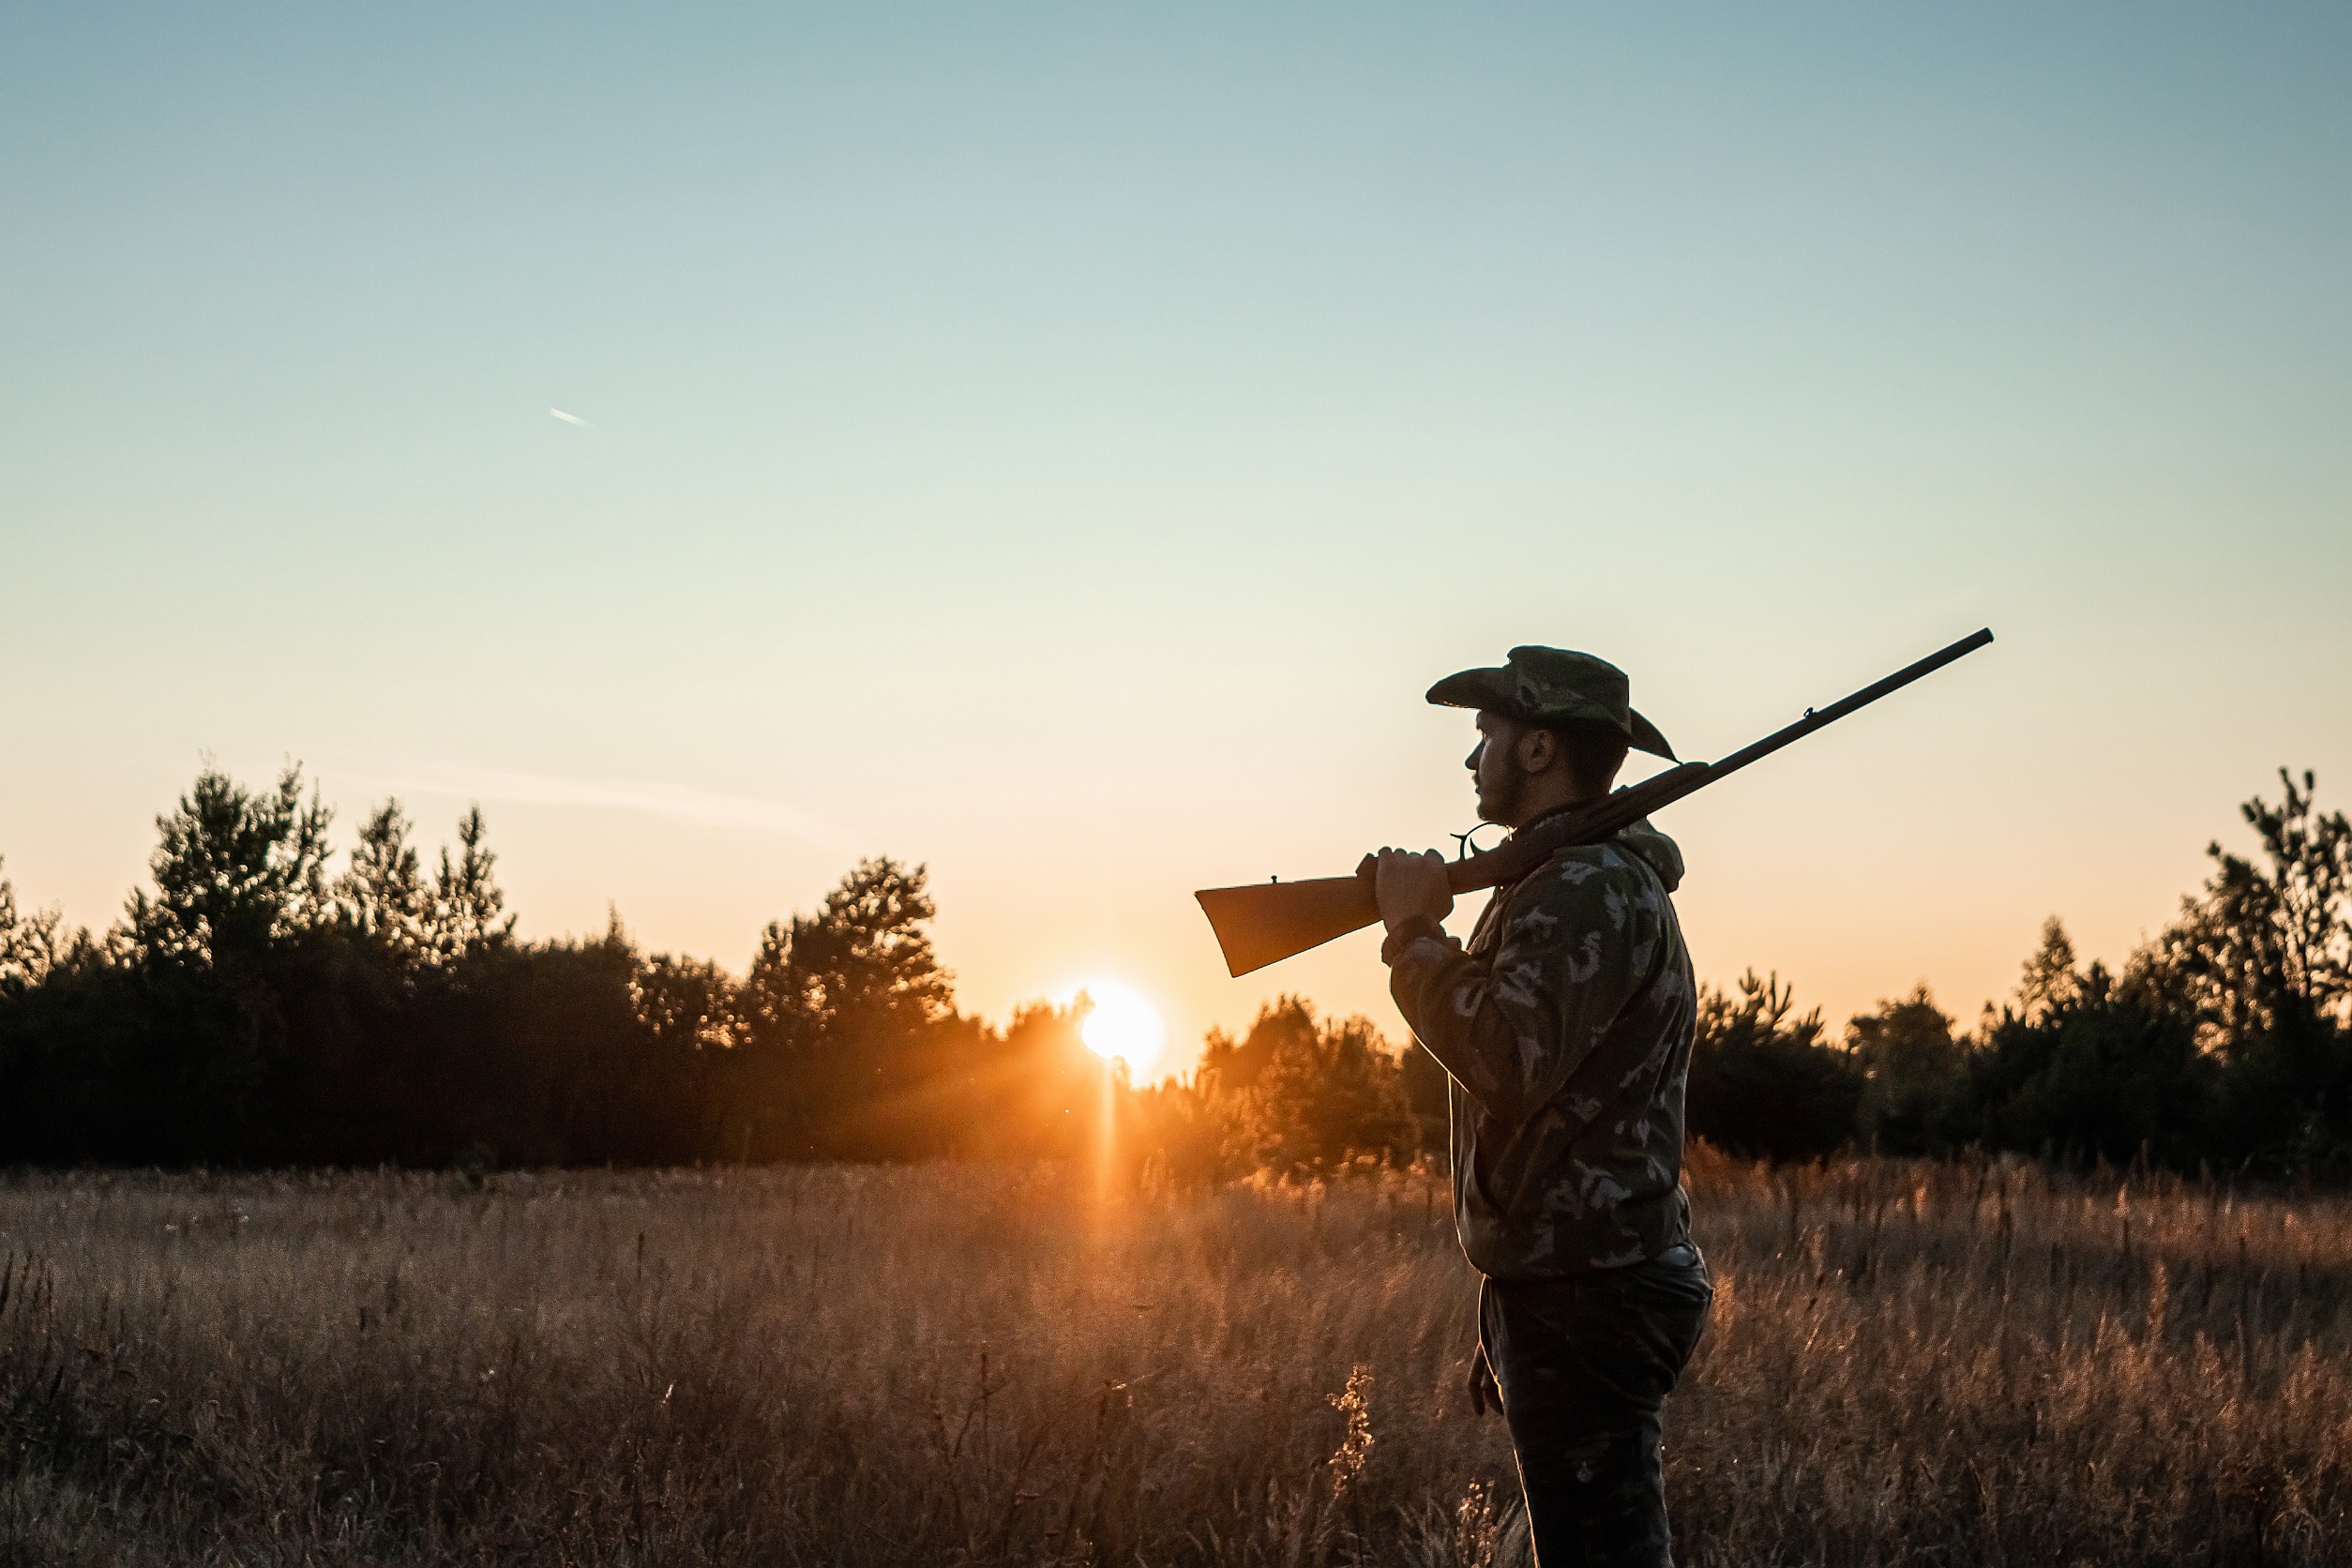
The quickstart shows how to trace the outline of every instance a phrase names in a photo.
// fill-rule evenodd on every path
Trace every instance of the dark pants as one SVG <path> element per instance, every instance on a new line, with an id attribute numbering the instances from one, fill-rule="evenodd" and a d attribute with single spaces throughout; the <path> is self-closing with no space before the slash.
<path id="1" fill-rule="evenodd" d="M 1686 1244 L 1647 1262 L 1557 1281 L 1486 1281 L 1480 1296 L 1481 1338 L 1497 1381 L 1516 1455 L 1539 1568 L 1671 1568 L 1671 1549 L 1661 1469 L 1662 1405 L 1699 1340 L 1714 1290 L 1697 1249 Z"/>

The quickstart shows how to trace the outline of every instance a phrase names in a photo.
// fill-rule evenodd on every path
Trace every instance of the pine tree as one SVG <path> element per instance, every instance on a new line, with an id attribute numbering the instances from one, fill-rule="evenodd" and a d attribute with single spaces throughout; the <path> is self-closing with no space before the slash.
<path id="1" fill-rule="evenodd" d="M 2044 921 L 2041 947 L 2025 961 L 2017 994 L 2017 1016 L 2035 1021 L 2079 997 L 2085 981 L 2077 970 L 2077 954 L 2058 917 L 2053 914 Z"/>
<path id="2" fill-rule="evenodd" d="M 341 921 L 403 974 L 413 973 L 434 955 L 434 894 L 427 882 L 415 849 L 407 841 L 411 826 L 396 799 L 387 801 L 364 823 L 347 872 L 333 884 Z"/>
<path id="3" fill-rule="evenodd" d="M 431 950 L 442 965 L 500 950 L 511 943 L 515 916 L 505 914 L 505 896 L 491 877 L 497 856 L 483 847 L 487 831 L 479 806 L 474 805 L 459 823 L 461 854 L 454 864 L 445 846 L 442 851 L 431 902 Z"/>
<path id="4" fill-rule="evenodd" d="M 250 792 L 215 768 L 206 767 L 174 811 L 156 819 L 161 841 L 150 863 L 156 894 L 135 893 L 126 911 L 128 942 L 143 961 L 184 960 L 213 967 L 259 964 L 272 946 L 320 927 L 331 909 L 325 868 L 331 815 L 315 792 L 305 807 L 300 766 L 289 765 L 273 792 Z"/>

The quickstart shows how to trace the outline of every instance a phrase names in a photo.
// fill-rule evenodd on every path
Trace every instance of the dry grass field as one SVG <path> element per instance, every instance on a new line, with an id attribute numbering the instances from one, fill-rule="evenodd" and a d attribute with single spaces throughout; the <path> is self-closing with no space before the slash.
<path id="1" fill-rule="evenodd" d="M 1472 1420 L 1457 1392 L 1473 1286 L 1425 1182 L 1395 1176 L 1299 1190 L 1098 1192 L 1056 1171 L 938 1167 L 627 1175 L 15 1176 L 0 1189 L 0 1559 L 9 1563 L 1463 1564 L 1518 1558 L 1500 1425 Z M 1866 1163 L 1773 1174 L 1698 1161 L 1692 1181 L 1721 1295 L 1708 1338 L 1669 1414 L 1669 1482 L 1683 1561 L 1704 1564 L 2337 1564 L 2352 1559 L 2352 1202 L 2233 1196 L 2160 1182 L 2057 1182 L 2033 1169 Z"/>

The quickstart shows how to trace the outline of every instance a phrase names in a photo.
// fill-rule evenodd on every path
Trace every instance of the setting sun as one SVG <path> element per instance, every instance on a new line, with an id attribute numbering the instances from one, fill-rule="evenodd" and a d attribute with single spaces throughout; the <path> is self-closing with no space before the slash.
<path id="1" fill-rule="evenodd" d="M 1104 1060 L 1123 1062 L 1133 1078 L 1143 1080 L 1158 1063 L 1167 1040 L 1167 1026 L 1159 1009 L 1140 992 L 1118 980 L 1097 979 L 1087 981 L 1081 988 L 1093 1004 L 1080 1029 L 1085 1046 Z"/>

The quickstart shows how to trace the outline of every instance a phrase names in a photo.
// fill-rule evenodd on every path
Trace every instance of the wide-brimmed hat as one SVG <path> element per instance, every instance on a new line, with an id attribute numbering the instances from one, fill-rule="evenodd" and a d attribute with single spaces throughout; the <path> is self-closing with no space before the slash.
<path id="1" fill-rule="evenodd" d="M 1603 659 L 1579 652 L 1533 645 L 1512 648 L 1505 666 L 1466 670 L 1441 679 L 1426 692 L 1431 704 L 1496 711 L 1526 724 L 1544 725 L 1580 721 L 1606 724 L 1625 735 L 1631 747 L 1674 761 L 1670 746 L 1655 726 L 1628 705 L 1629 681 L 1623 671 Z"/>

